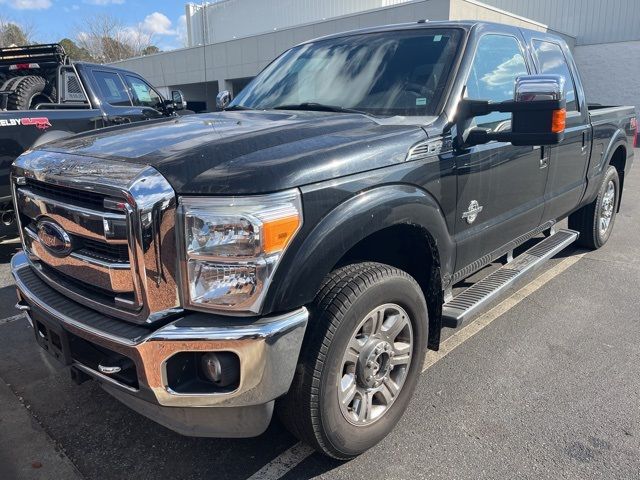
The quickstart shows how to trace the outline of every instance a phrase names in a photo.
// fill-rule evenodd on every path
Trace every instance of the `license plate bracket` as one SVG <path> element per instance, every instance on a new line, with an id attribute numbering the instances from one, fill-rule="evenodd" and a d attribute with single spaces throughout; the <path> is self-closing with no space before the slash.
<path id="1" fill-rule="evenodd" d="M 32 321 L 36 340 L 41 347 L 55 358 L 59 362 L 63 365 L 69 365 L 72 363 L 68 336 L 65 330 L 59 326 L 40 318 L 32 318 Z"/>

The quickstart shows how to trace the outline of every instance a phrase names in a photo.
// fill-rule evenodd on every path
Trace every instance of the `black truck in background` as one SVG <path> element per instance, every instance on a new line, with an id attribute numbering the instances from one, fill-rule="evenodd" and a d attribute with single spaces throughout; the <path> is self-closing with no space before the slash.
<path id="1" fill-rule="evenodd" d="M 409 404 L 429 348 L 438 350 L 442 326 L 460 326 L 507 288 L 573 242 L 596 250 L 609 240 L 633 160 L 632 140 L 637 130 L 633 106 L 589 108 L 572 55 L 564 41 L 547 33 L 483 22 L 420 22 L 343 33 L 306 42 L 285 52 L 261 72 L 230 104 L 228 91 L 218 96 L 225 111 L 93 132 L 55 141 L 20 156 L 12 168 L 12 184 L 24 251 L 11 259 L 20 302 L 34 328 L 36 342 L 70 368 L 74 380 L 96 379 L 107 392 L 136 411 L 184 435 L 244 437 L 262 434 L 276 411 L 295 436 L 333 458 L 349 459 L 375 445 L 392 430 Z M 499 259 L 504 265 L 470 286 L 461 282 Z M 555 231 L 558 221 L 568 218 L 568 228 Z"/>
<path id="2" fill-rule="evenodd" d="M 60 44 L 1 48 L 0 53 L 0 236 L 17 233 L 9 186 L 9 172 L 12 162 L 25 151 L 53 140 L 79 133 L 104 127 L 172 116 L 186 107 L 180 91 L 172 91 L 172 100 L 165 100 L 160 93 L 136 73 L 103 65 L 71 61 Z"/>

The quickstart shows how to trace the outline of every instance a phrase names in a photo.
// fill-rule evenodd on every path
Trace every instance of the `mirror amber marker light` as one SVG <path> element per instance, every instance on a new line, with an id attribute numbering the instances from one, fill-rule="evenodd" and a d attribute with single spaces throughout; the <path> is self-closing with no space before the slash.
<path id="1" fill-rule="evenodd" d="M 554 110 L 553 112 L 551 128 L 552 133 L 561 133 L 565 130 L 566 126 L 566 109 L 562 109 Z"/>

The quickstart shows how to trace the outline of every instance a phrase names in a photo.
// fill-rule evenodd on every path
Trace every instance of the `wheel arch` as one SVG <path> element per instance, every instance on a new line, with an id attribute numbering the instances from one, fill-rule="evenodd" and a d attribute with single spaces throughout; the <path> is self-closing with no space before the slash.
<path id="1" fill-rule="evenodd" d="M 285 255 L 273 281 L 274 292 L 270 292 L 265 308 L 271 310 L 284 310 L 310 303 L 317 293 L 326 275 L 338 267 L 356 261 L 376 261 L 400 268 L 415 277 L 423 290 L 429 309 L 429 348 L 438 349 L 443 286 L 450 277 L 455 259 L 454 243 L 448 231 L 443 213 L 436 200 L 425 191 L 410 185 L 388 185 L 361 192 L 342 203 L 322 218 L 297 246 L 294 241 L 293 249 Z M 394 238 L 397 242 L 391 248 Z"/>
<path id="2" fill-rule="evenodd" d="M 619 179 L 619 183 L 620 189 L 619 194 L 617 211 L 620 211 L 622 197 L 624 189 L 625 172 L 626 168 L 627 156 L 627 148 L 625 143 L 619 143 L 612 151 L 612 153 L 609 157 L 607 164 L 615 167 L 617 171 Z"/>
<path id="3" fill-rule="evenodd" d="M 587 188 L 582 200 L 580 207 L 588 204 L 594 201 L 598 194 L 599 188 L 606 171 L 610 165 L 616 166 L 620 179 L 620 200 L 621 197 L 627 158 L 627 140 L 626 133 L 621 129 L 617 129 L 611 138 L 605 149 L 603 150 L 598 159 L 594 158 L 597 152 L 592 152 L 592 157 L 590 161 L 589 168 Z M 620 159 L 621 154 L 623 158 Z"/>

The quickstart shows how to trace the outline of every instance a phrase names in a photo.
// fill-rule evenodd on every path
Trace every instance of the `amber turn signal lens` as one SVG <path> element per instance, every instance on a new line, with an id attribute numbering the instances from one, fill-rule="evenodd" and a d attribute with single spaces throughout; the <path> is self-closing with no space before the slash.
<path id="1" fill-rule="evenodd" d="M 561 109 L 553 111 L 553 112 L 551 129 L 552 133 L 561 133 L 565 130 L 566 126 L 566 109 Z"/>
<path id="2" fill-rule="evenodd" d="M 295 216 L 291 216 L 263 223 L 263 233 L 264 239 L 263 248 L 265 253 L 271 253 L 280 251 L 284 249 L 299 227 L 300 221 L 299 217 Z"/>

